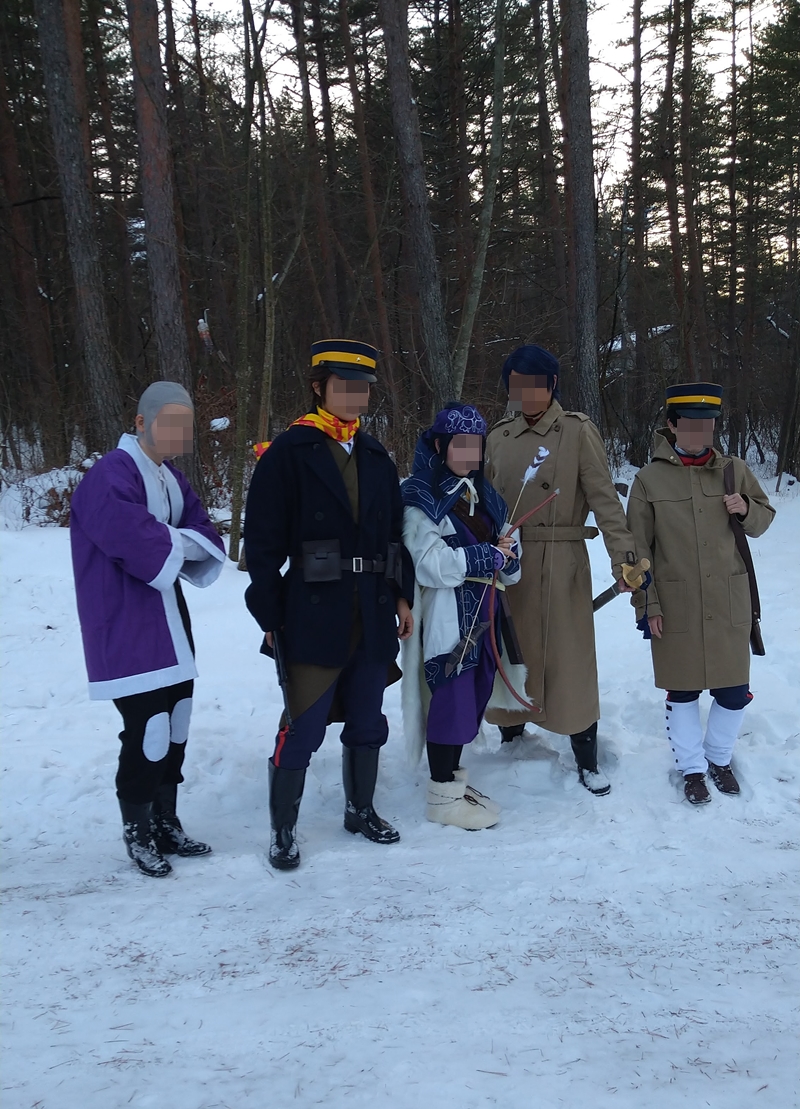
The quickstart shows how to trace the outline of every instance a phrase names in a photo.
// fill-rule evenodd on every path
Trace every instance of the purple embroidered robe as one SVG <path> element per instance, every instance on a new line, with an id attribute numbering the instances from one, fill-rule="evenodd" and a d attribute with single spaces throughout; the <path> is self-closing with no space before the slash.
<path id="1" fill-rule="evenodd" d="M 135 436 L 125 434 L 116 449 L 99 460 L 83 478 L 72 497 L 70 530 L 77 603 L 92 700 L 114 699 L 175 684 L 197 677 L 193 654 L 179 610 L 176 586 L 178 578 L 204 588 L 220 575 L 225 556 L 223 544 L 186 477 L 167 461 L 159 467 L 141 451 Z"/>

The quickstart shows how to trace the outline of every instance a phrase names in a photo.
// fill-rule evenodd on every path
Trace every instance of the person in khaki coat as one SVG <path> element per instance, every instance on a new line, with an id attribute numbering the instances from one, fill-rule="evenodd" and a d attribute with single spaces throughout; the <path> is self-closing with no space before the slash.
<path id="1" fill-rule="evenodd" d="M 598 430 L 584 413 L 565 411 L 559 403 L 557 358 L 537 345 L 526 345 L 513 352 L 503 366 L 503 378 L 511 401 L 521 404 L 522 413 L 499 421 L 487 439 L 486 477 L 510 505 L 515 521 L 558 489 L 558 497 L 522 527 L 522 580 L 506 592 L 527 672 L 526 688 L 529 699 L 542 708 L 540 712 L 510 711 L 491 702 L 485 719 L 500 726 L 505 742 L 522 734 L 526 722 L 533 722 L 547 731 L 570 736 L 581 782 L 594 794 L 607 794 L 611 785 L 597 763 L 597 724 L 600 714 L 596 664 L 590 565 L 585 541 L 602 533 L 615 579 L 621 580 L 623 564 L 635 546 L 609 472 L 604 445 Z M 523 477 L 542 447 L 547 452 L 533 479 L 523 487 Z M 586 527 L 588 512 L 593 511 L 598 527 Z M 622 581 L 620 591 L 631 591 Z"/>
<path id="2" fill-rule="evenodd" d="M 748 576 L 729 518 L 737 515 L 747 536 L 759 537 L 771 523 L 775 513 L 756 478 L 742 459 L 725 457 L 712 448 L 715 421 L 721 410 L 722 387 L 704 382 L 670 386 L 667 391 L 667 427 L 656 433 L 652 460 L 636 476 L 629 501 L 628 520 L 639 553 L 651 560 L 652 584 L 632 597 L 640 627 L 651 640 L 655 685 L 666 690 L 666 728 L 687 799 L 697 805 L 711 800 L 705 782 L 706 769 L 720 792 L 738 794 L 740 788 L 730 767 L 732 751 L 749 699 L 750 636 L 752 613 Z M 704 736 L 700 725 L 699 694 L 708 688 L 714 698 Z M 726 494 L 724 470 L 732 465 L 734 494 Z"/>

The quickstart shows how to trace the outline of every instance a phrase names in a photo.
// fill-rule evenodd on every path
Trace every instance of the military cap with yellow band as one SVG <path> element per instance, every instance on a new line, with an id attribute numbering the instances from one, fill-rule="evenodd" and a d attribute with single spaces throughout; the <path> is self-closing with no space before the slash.
<path id="1" fill-rule="evenodd" d="M 311 349 L 311 361 L 312 369 L 324 366 L 338 377 L 348 380 L 361 380 L 373 383 L 377 381 L 374 371 L 377 363 L 378 352 L 376 348 L 366 343 L 341 339 L 329 339 L 313 343 Z"/>
<path id="2" fill-rule="evenodd" d="M 665 402 L 668 410 L 674 410 L 678 417 L 693 419 L 706 419 L 719 417 L 721 410 L 723 389 L 721 385 L 705 382 L 692 382 L 666 387 Z"/>

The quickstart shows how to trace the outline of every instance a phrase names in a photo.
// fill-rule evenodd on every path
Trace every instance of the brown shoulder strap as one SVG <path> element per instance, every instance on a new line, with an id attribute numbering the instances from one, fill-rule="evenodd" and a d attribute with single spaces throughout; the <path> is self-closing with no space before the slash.
<path id="1" fill-rule="evenodd" d="M 748 576 L 751 596 L 751 604 L 754 620 L 760 620 L 760 601 L 752 557 L 746 535 L 741 522 L 736 515 L 730 514 L 729 520 L 734 536 L 737 548 L 744 562 Z M 729 461 L 724 467 L 723 474 L 725 491 L 728 495 L 736 493 L 733 461 Z"/>

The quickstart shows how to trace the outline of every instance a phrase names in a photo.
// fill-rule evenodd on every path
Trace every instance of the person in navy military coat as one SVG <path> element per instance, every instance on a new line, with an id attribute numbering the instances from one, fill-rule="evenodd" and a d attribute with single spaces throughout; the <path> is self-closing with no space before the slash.
<path id="1" fill-rule="evenodd" d="M 300 863 L 295 828 L 307 768 L 331 720 L 342 720 L 345 829 L 381 843 L 397 842 L 400 835 L 374 812 L 373 803 L 380 749 L 388 739 L 388 725 L 381 708 L 385 686 L 399 676 L 395 662 L 400 644 L 412 631 L 413 565 L 402 543 L 403 510 L 396 467 L 383 446 L 360 428 L 360 414 L 366 410 L 377 357 L 375 348 L 359 342 L 332 340 L 312 345 L 313 409 L 275 439 L 258 462 L 248 493 L 244 531 L 246 561 L 251 580 L 245 603 L 265 634 L 264 653 L 277 653 L 285 669 L 285 708 L 269 767 L 272 838 L 269 859 L 277 869 L 292 869 Z"/>

